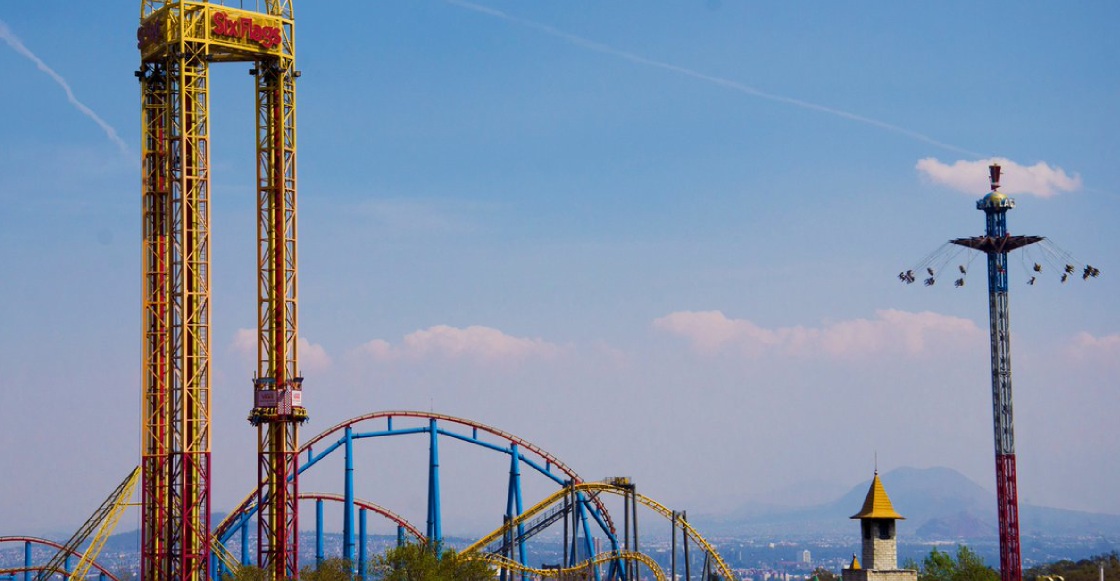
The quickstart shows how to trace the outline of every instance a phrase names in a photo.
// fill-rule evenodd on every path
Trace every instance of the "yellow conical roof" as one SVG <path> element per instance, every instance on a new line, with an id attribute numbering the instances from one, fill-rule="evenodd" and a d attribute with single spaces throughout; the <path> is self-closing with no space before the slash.
<path id="1" fill-rule="evenodd" d="M 862 568 L 860 563 L 858 559 L 855 554 L 853 554 L 851 564 L 850 562 L 849 569 L 857 570 Z"/>
<path id="2" fill-rule="evenodd" d="M 849 518 L 854 519 L 906 519 L 896 512 L 882 484 L 877 472 L 876 472 L 860 512 Z"/>

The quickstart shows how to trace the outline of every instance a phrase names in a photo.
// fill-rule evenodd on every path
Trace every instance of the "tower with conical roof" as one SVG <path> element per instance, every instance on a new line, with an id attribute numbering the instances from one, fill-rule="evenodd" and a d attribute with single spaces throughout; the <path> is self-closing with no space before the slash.
<path id="1" fill-rule="evenodd" d="M 862 559 L 853 558 L 851 566 L 842 571 L 842 581 L 917 581 L 917 571 L 899 569 L 897 563 L 896 520 L 905 520 L 894 508 L 876 471 L 861 510 L 850 518 L 860 520 L 862 551 Z"/>

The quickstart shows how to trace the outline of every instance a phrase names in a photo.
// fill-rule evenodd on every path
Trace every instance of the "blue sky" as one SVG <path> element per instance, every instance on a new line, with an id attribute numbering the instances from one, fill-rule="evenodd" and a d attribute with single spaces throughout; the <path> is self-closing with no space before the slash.
<path id="1" fill-rule="evenodd" d="M 748 500 L 795 501 L 782 492 L 810 480 L 842 488 L 866 479 L 874 467 L 949 465 L 993 490 L 985 278 L 977 258 L 963 288 L 904 286 L 895 277 L 951 238 L 980 234 L 987 159 L 1005 158 L 1004 187 L 1019 203 L 1009 216 L 1011 233 L 1041 234 L 1104 275 L 1060 284 L 1051 269 L 1028 287 L 1030 257 L 1012 259 L 1012 323 L 1020 499 L 1037 504 L 1120 514 L 1112 481 L 1120 473 L 1119 312 L 1115 304 L 1120 196 L 1117 7 L 1114 3 L 902 3 L 554 2 L 416 0 L 412 2 L 302 2 L 296 5 L 299 69 L 300 317 L 309 437 L 347 417 L 379 409 L 430 409 L 491 424 L 536 442 L 590 479 L 630 474 L 651 497 L 694 513 L 726 511 Z M 138 168 L 137 4 L 52 1 L 0 7 L 0 120 L 0 349 L 2 498 L 0 534 L 72 531 L 138 460 L 140 345 L 140 180 Z M 223 511 L 246 494 L 254 479 L 255 433 L 244 420 L 250 405 L 255 289 L 252 84 L 245 63 L 212 67 L 214 508 Z M 470 529 L 505 508 L 502 490 L 480 492 L 446 475 L 448 528 Z M 361 494 L 423 523 L 423 498 L 389 482 Z M 485 509 L 470 499 L 491 494 L 501 498 Z M 392 455 L 371 471 L 396 469 Z"/>

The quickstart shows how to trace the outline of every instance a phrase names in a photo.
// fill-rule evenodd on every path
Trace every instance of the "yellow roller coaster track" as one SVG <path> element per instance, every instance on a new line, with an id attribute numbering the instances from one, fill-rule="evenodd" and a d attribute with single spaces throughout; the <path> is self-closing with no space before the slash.
<path id="1" fill-rule="evenodd" d="M 667 519 L 673 519 L 674 513 L 668 508 L 652 499 L 625 488 L 602 482 L 576 484 L 572 487 L 562 489 L 541 501 L 518 516 L 463 550 L 464 554 L 480 551 L 484 547 L 510 533 L 514 528 L 546 510 L 551 505 L 562 500 L 573 492 L 603 492 L 623 496 L 632 496 L 636 501 L 657 512 Z M 704 549 L 715 563 L 716 568 L 725 579 L 735 579 L 729 567 L 712 545 L 705 540 L 688 522 L 677 520 L 685 534 Z"/>

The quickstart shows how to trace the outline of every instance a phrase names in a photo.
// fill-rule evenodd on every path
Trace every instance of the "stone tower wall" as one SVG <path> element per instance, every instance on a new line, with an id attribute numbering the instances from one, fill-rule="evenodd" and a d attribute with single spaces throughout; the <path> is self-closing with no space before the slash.
<path id="1" fill-rule="evenodd" d="M 862 565 L 865 569 L 880 570 L 897 570 L 897 545 L 895 535 L 895 524 L 893 520 L 885 519 L 869 519 L 861 523 L 862 533 Z"/>

